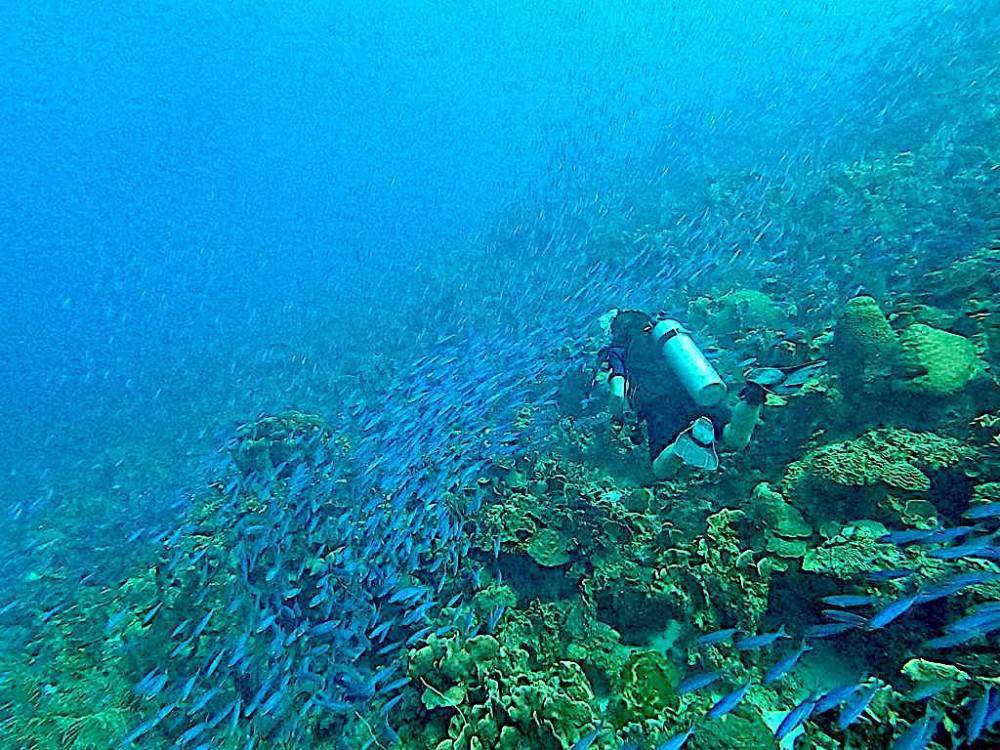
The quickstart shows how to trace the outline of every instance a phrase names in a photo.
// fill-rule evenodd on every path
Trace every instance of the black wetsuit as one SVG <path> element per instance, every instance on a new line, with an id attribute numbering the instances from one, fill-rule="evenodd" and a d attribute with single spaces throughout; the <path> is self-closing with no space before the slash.
<path id="1" fill-rule="evenodd" d="M 654 322 L 646 313 L 634 311 L 623 311 L 618 313 L 611 325 L 612 342 L 605 355 L 614 373 L 625 376 L 627 397 L 634 412 L 646 424 L 651 458 L 655 460 L 663 450 L 675 440 L 678 435 L 700 417 L 705 416 L 711 420 L 717 439 L 721 439 L 723 427 L 730 421 L 730 410 L 724 403 L 711 407 L 700 406 L 691 397 L 665 360 L 660 345 L 649 332 Z"/>

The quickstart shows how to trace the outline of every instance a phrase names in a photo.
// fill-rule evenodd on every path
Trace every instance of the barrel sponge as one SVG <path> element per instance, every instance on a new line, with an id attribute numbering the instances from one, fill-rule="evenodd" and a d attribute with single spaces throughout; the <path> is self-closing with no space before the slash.
<path id="1" fill-rule="evenodd" d="M 872 297 L 860 296 L 849 300 L 835 328 L 831 362 L 844 378 L 867 384 L 890 376 L 899 358 L 899 342 L 886 317 Z"/>
<path id="2" fill-rule="evenodd" d="M 904 361 L 922 373 L 908 382 L 908 387 L 933 395 L 947 395 L 957 391 L 982 374 L 984 367 L 973 342 L 968 338 L 923 324 L 918 323 L 906 327 L 900 339 Z"/>

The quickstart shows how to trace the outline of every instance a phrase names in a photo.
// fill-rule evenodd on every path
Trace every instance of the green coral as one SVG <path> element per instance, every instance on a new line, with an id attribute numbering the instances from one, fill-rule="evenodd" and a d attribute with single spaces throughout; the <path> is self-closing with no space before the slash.
<path id="1" fill-rule="evenodd" d="M 788 538 L 809 538 L 813 532 L 811 525 L 805 520 L 797 508 L 789 503 L 783 496 L 767 483 L 762 483 L 754 488 L 751 499 L 751 505 L 754 514 L 771 531 L 780 536 Z"/>
<path id="2" fill-rule="evenodd" d="M 915 492 L 924 492 L 930 488 L 930 480 L 925 471 L 941 469 L 975 459 L 976 451 L 956 439 L 928 432 L 918 433 L 903 429 L 881 429 L 869 431 L 852 440 L 828 444 L 811 451 L 788 467 L 783 482 L 784 487 L 801 493 L 801 483 L 808 480 L 830 483 L 846 487 L 863 487 L 881 484 L 897 489 Z"/>
<path id="3" fill-rule="evenodd" d="M 847 525 L 834 534 L 822 544 L 810 550 L 806 553 L 802 562 L 802 570 L 841 579 L 849 580 L 856 576 L 878 569 L 887 569 L 898 567 L 903 559 L 899 548 L 877 542 L 878 538 L 888 531 L 881 523 L 858 521 Z"/>
<path id="4" fill-rule="evenodd" d="M 404 731 L 419 732 L 423 737 L 412 738 L 422 746 L 432 746 L 440 750 L 500 749 L 511 750 L 522 747 L 562 750 L 599 722 L 593 705 L 594 695 L 583 669 L 577 663 L 565 660 L 534 664 L 531 653 L 514 639 L 484 635 L 466 639 L 457 633 L 445 638 L 430 637 L 426 645 L 409 653 L 410 677 L 423 689 L 421 700 L 424 707 L 432 713 L 432 720 L 421 727 L 412 724 Z"/>
<path id="5" fill-rule="evenodd" d="M 727 716 L 722 722 L 707 722 L 699 727 L 698 731 L 692 736 L 689 746 L 694 750 L 727 750 L 732 749 L 777 750 L 779 744 L 759 714 L 749 711 L 743 711 Z"/>
<path id="6" fill-rule="evenodd" d="M 304 455 L 298 458 L 312 459 L 311 449 L 302 447 L 306 442 L 302 438 L 329 438 L 333 432 L 320 416 L 293 410 L 289 410 L 276 415 L 263 415 L 252 421 L 239 426 L 227 446 L 235 464 L 244 472 L 254 471 L 263 472 L 269 471 L 286 464 L 282 477 L 286 475 L 293 469 L 290 465 L 296 450 L 303 451 Z M 314 440 L 313 445 L 319 445 L 322 441 Z"/>
<path id="7" fill-rule="evenodd" d="M 984 366 L 972 341 L 960 335 L 918 323 L 910 326 L 904 330 L 900 339 L 903 359 L 917 371 L 923 373 L 910 379 L 906 384 L 907 388 L 938 396 L 948 395 L 959 390 L 982 374 Z"/>
<path id="8" fill-rule="evenodd" d="M 554 529 L 544 528 L 534 533 L 525 548 L 527 553 L 535 562 L 544 567 L 557 567 L 566 564 L 571 558 L 568 550 L 569 542 L 561 533 Z"/>
<path id="9" fill-rule="evenodd" d="M 777 304 L 768 294 L 754 289 L 744 288 L 731 290 L 717 297 L 701 297 L 691 301 L 688 307 L 689 317 L 698 322 L 711 322 L 713 329 L 720 331 L 745 331 L 750 328 L 773 329 L 783 329 L 788 326 L 790 317 L 795 311 L 794 306 Z"/>
<path id="10" fill-rule="evenodd" d="M 874 298 L 867 296 L 860 296 L 849 300 L 835 328 L 831 357 L 831 364 L 847 387 L 846 393 L 853 395 L 885 385 L 890 379 L 898 364 L 900 355 L 899 342 L 885 315 Z"/>
<path id="11" fill-rule="evenodd" d="M 664 717 L 677 708 L 679 701 L 676 689 L 680 678 L 679 669 L 660 653 L 652 651 L 641 651 L 632 655 L 624 665 L 618 679 L 615 702 L 611 709 L 613 720 L 620 725 Z"/>

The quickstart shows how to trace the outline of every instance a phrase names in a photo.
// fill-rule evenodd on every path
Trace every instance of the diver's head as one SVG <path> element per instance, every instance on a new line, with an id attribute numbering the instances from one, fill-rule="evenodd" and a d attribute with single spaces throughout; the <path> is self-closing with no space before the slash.
<path id="1" fill-rule="evenodd" d="M 649 315 L 641 311 L 631 310 L 620 310 L 611 322 L 611 328 L 612 340 L 622 345 L 626 345 L 640 335 L 649 330 L 652 320 Z"/>

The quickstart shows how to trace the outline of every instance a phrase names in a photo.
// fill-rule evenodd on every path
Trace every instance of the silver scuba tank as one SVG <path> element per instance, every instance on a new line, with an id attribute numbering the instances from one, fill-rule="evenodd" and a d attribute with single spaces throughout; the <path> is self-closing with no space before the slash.
<path id="1" fill-rule="evenodd" d="M 672 320 L 660 320 L 652 330 L 652 335 L 661 347 L 662 353 L 667 362 L 693 400 L 700 406 L 712 406 L 718 404 L 726 394 L 727 387 L 717 372 L 678 321 Z"/>

